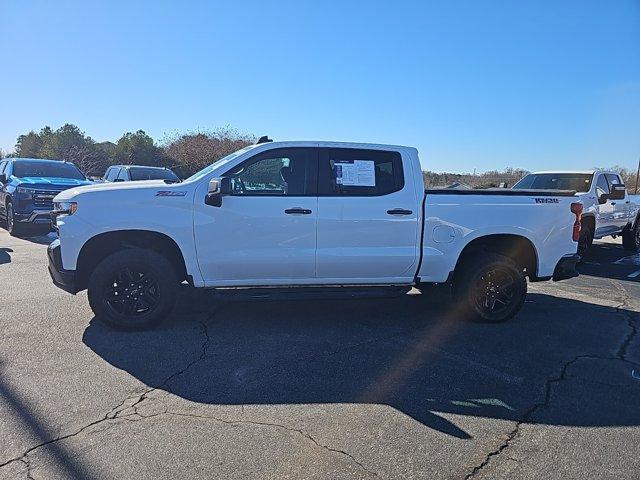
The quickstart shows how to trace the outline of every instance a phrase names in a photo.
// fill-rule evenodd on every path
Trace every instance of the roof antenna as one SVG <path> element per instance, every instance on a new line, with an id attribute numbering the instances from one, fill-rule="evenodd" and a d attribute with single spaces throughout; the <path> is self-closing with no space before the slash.
<path id="1" fill-rule="evenodd" d="M 266 134 L 265 136 L 261 136 L 256 143 L 257 144 L 262 144 L 264 143 L 273 142 L 273 140 L 268 138 L 268 137 Z"/>

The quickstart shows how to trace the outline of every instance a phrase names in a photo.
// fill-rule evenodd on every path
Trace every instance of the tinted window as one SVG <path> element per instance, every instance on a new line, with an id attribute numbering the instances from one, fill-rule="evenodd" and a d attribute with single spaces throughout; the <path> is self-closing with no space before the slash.
<path id="1" fill-rule="evenodd" d="M 4 173 L 4 170 L 8 162 L 4 161 L 2 162 L 0 162 L 0 174 Z"/>
<path id="2" fill-rule="evenodd" d="M 574 190 L 578 192 L 586 192 L 590 191 L 593 174 L 586 174 L 546 173 L 544 174 L 531 174 L 527 175 L 514 185 L 512 189 L 540 189 L 563 190 Z"/>
<path id="3" fill-rule="evenodd" d="M 54 177 L 84 180 L 84 176 L 76 166 L 72 164 L 59 161 L 15 161 L 13 175 L 19 178 L 28 177 Z"/>
<path id="4" fill-rule="evenodd" d="M 607 194 L 611 192 L 610 191 L 608 183 L 606 178 L 604 174 L 600 175 L 599 174 L 596 184 L 596 189 L 598 190 L 597 194 L 600 195 L 603 193 Z"/>
<path id="5" fill-rule="evenodd" d="M 127 169 L 125 168 L 120 168 L 120 169 L 116 178 L 118 180 L 126 181 L 129 179 L 128 176 Z"/>
<path id="6" fill-rule="evenodd" d="M 168 169 L 149 168 L 141 167 L 129 167 L 129 173 L 132 180 L 150 180 L 154 179 L 179 181 L 179 179 L 174 172 Z"/>
<path id="7" fill-rule="evenodd" d="M 319 168 L 319 180 L 318 189 L 319 195 L 332 196 L 370 196 L 385 195 L 401 190 L 404 185 L 404 180 L 401 155 L 397 152 L 374 150 L 339 148 L 324 149 L 320 159 Z"/>
<path id="8" fill-rule="evenodd" d="M 104 177 L 105 181 L 112 181 L 116 178 L 119 171 L 119 167 L 110 167 L 107 171 Z"/>
<path id="9" fill-rule="evenodd" d="M 612 185 L 622 185 L 623 183 L 618 175 L 614 174 L 606 174 L 607 179 L 609 184 Z"/>
<path id="10" fill-rule="evenodd" d="M 271 195 L 275 196 L 292 195 L 296 196 L 315 195 L 315 167 L 317 160 L 317 150 L 308 148 L 298 148 L 294 149 L 275 149 L 259 154 L 244 162 L 226 174 L 231 178 L 232 195 Z"/>

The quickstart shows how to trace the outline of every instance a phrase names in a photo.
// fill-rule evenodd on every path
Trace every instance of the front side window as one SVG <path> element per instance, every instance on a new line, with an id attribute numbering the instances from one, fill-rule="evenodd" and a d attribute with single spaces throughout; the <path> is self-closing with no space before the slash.
<path id="1" fill-rule="evenodd" d="M 105 175 L 105 181 L 111 182 L 116 178 L 119 171 L 119 167 L 110 167 L 107 171 Z"/>
<path id="2" fill-rule="evenodd" d="M 329 148 L 324 150 L 321 156 L 319 167 L 319 195 L 326 196 L 375 196 L 386 195 L 401 190 L 404 185 L 404 178 L 401 155 L 397 152 L 377 150 L 354 149 L 344 148 Z"/>
<path id="3" fill-rule="evenodd" d="M 596 187 L 597 195 L 599 196 L 603 194 L 609 194 L 610 190 L 609 185 L 606 178 L 604 174 L 600 174 L 602 175 L 599 175 L 596 183 Z"/>
<path id="4" fill-rule="evenodd" d="M 300 196 L 315 195 L 315 170 L 317 150 L 309 148 L 294 148 L 292 149 L 274 149 L 257 155 L 239 165 L 225 175 L 231 178 L 232 195 L 259 196 Z"/>
<path id="5" fill-rule="evenodd" d="M 15 161 L 13 175 L 19 178 L 30 177 L 53 177 L 83 180 L 86 178 L 79 169 L 73 164 L 60 161 Z"/>
<path id="6" fill-rule="evenodd" d="M 607 179 L 610 185 L 622 185 L 623 183 L 620 178 L 617 174 L 606 174 Z"/>
<path id="7" fill-rule="evenodd" d="M 127 181 L 128 179 L 128 173 L 126 168 L 121 168 L 117 176 L 117 179 L 123 181 Z"/>

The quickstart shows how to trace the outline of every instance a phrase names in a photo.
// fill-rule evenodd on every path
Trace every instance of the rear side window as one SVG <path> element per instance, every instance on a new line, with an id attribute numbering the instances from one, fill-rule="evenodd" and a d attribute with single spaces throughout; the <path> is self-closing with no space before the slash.
<path id="1" fill-rule="evenodd" d="M 320 157 L 318 194 L 322 196 L 377 196 L 386 195 L 401 190 L 404 186 L 404 178 L 401 155 L 397 152 L 378 150 L 338 148 L 323 149 Z"/>

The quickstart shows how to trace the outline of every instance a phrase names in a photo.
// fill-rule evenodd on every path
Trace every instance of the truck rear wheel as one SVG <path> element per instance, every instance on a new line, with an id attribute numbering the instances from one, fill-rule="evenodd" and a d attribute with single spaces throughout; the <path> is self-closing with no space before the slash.
<path id="1" fill-rule="evenodd" d="M 458 302 L 460 302 L 465 319 L 478 322 L 495 323 L 505 322 L 515 316 L 523 305 L 527 291 L 527 285 L 523 270 L 512 260 L 505 256 L 493 253 L 479 252 L 476 257 L 467 259 L 460 267 L 455 277 L 454 293 Z"/>
<path id="2" fill-rule="evenodd" d="M 623 248 L 628 251 L 637 252 L 640 248 L 640 218 L 635 220 L 635 225 L 628 229 L 623 232 L 622 237 L 623 244 Z"/>
<path id="3" fill-rule="evenodd" d="M 170 312 L 174 305 L 177 291 L 178 283 L 174 268 L 165 257 L 153 251 L 137 248 L 130 248 L 113 253 L 104 259 L 96 268 L 89 278 L 88 295 L 90 305 L 97 318 L 113 328 L 127 330 L 140 330 L 155 327 Z"/>

